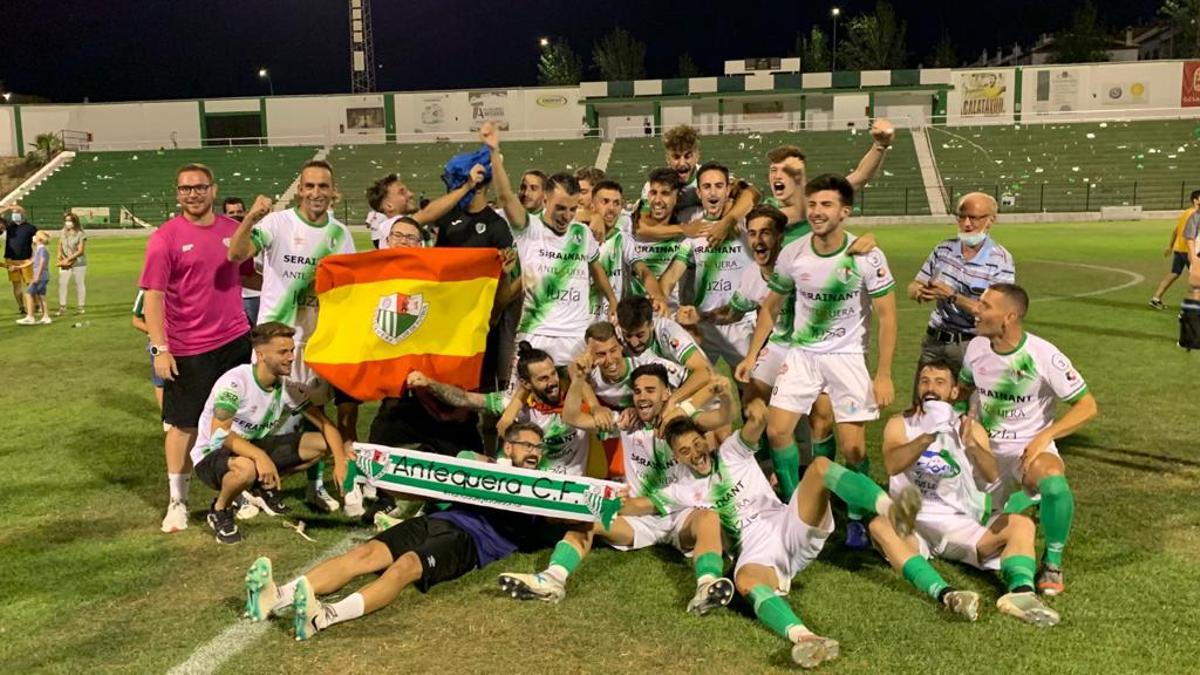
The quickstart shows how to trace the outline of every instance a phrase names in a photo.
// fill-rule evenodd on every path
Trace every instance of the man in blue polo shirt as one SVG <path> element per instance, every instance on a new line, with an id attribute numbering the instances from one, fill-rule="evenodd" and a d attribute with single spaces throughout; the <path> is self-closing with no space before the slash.
<path id="1" fill-rule="evenodd" d="M 975 191 L 962 197 L 956 207 L 957 236 L 938 243 L 922 265 L 915 279 L 908 286 L 908 296 L 919 303 L 931 301 L 935 303 L 923 341 L 917 371 L 926 363 L 936 360 L 948 361 L 956 370 L 961 367 L 967 343 L 975 336 L 975 319 L 981 294 L 995 283 L 1015 283 L 1014 261 L 1010 253 L 990 237 L 990 229 L 997 216 L 997 204 L 993 196 Z"/>

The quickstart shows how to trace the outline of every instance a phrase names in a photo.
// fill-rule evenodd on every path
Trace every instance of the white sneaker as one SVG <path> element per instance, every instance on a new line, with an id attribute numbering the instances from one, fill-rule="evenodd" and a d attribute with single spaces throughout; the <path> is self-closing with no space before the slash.
<path id="1" fill-rule="evenodd" d="M 734 586 L 731 580 L 724 578 L 718 578 L 705 581 L 697 585 L 696 592 L 687 605 L 687 612 L 702 616 L 713 609 L 728 605 L 734 594 Z"/>
<path id="2" fill-rule="evenodd" d="M 888 518 L 896 534 L 902 538 L 906 537 L 915 531 L 916 518 L 923 501 L 920 491 L 911 484 L 903 488 L 898 496 L 893 502 L 888 514 Z"/>
<path id="3" fill-rule="evenodd" d="M 259 515 L 262 511 L 257 506 L 250 502 L 248 493 L 244 492 L 235 499 L 236 510 L 235 515 L 236 519 L 243 521 L 252 519 Z"/>
<path id="4" fill-rule="evenodd" d="M 309 639 L 322 628 L 318 623 L 318 618 L 324 614 L 324 608 L 321 602 L 316 598 L 306 577 L 301 577 L 297 584 L 293 601 L 293 625 L 295 632 L 295 639 L 300 641 Z"/>
<path id="5" fill-rule="evenodd" d="M 51 324 L 52 322 L 51 318 L 48 316 L 44 316 L 37 322 L 40 324 L 46 325 L 47 324 Z"/>
<path id="6" fill-rule="evenodd" d="M 306 503 L 315 510 L 322 513 L 330 513 L 338 511 L 341 505 L 324 487 L 314 488 L 313 484 L 309 482 L 306 493 Z"/>
<path id="7" fill-rule="evenodd" d="M 823 663 L 838 658 L 840 651 L 839 643 L 835 640 L 817 635 L 812 633 L 808 633 L 795 641 L 791 654 L 794 662 L 802 668 L 807 669 L 812 669 Z"/>
<path id="8" fill-rule="evenodd" d="M 274 605 L 278 601 L 279 591 L 273 579 L 272 566 L 268 557 L 258 557 L 246 572 L 245 581 L 246 601 L 244 611 L 244 615 L 252 621 L 262 621 L 268 618 Z"/>
<path id="9" fill-rule="evenodd" d="M 365 514 L 365 508 L 363 504 L 364 498 L 362 487 L 357 485 L 343 497 L 344 514 L 352 518 L 359 518 Z"/>
<path id="10" fill-rule="evenodd" d="M 976 621 L 978 616 L 979 596 L 977 592 L 956 590 L 946 594 L 943 599 L 944 606 L 950 611 L 965 618 L 970 621 Z"/>
<path id="11" fill-rule="evenodd" d="M 515 599 L 527 600 L 536 599 L 551 603 L 557 603 L 564 599 L 566 594 L 564 585 L 551 577 L 539 573 L 537 574 L 502 574 L 499 578 L 499 584 L 503 592 L 510 594 Z"/>
<path id="12" fill-rule="evenodd" d="M 23 318 L 18 320 L 14 323 L 21 325 L 34 325 L 38 322 L 32 316 L 28 315 Z"/>
<path id="13" fill-rule="evenodd" d="M 1010 592 L 1000 597 L 997 602 L 997 607 L 1001 613 L 1008 614 L 1028 623 L 1041 627 L 1050 627 L 1059 623 L 1060 617 L 1058 613 L 1044 604 L 1033 592 L 1014 593 Z"/>
<path id="14" fill-rule="evenodd" d="M 186 504 L 180 501 L 171 501 L 161 524 L 161 531 L 165 533 L 172 533 L 181 531 L 187 529 L 188 512 Z"/>

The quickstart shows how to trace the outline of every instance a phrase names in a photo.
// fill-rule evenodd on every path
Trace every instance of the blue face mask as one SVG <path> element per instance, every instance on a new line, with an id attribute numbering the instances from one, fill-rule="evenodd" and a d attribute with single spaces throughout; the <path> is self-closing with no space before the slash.
<path id="1" fill-rule="evenodd" d="M 19 212 L 14 212 L 11 217 L 12 222 L 15 224 L 19 224 L 23 222 L 23 214 Z"/>
<path id="2" fill-rule="evenodd" d="M 959 232 L 957 237 L 959 241 L 968 246 L 973 248 L 983 243 L 988 236 L 987 232 L 965 233 Z"/>

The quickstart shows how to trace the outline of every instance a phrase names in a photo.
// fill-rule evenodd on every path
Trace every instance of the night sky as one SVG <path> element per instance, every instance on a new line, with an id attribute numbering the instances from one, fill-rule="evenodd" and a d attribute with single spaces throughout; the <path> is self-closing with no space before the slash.
<path id="1" fill-rule="evenodd" d="M 269 67 L 277 95 L 349 92 L 348 2 L 344 0 L 58 0 L 51 2 L 12 0 L 0 12 L 0 79 L 8 90 L 66 102 L 266 95 L 266 84 L 256 76 L 259 66 Z M 539 36 L 565 37 L 585 60 L 585 80 L 601 79 L 590 67 L 592 43 L 619 24 L 648 44 L 647 77 L 674 77 L 679 54 L 687 50 L 705 75 L 721 75 L 723 59 L 789 55 L 797 32 L 819 22 L 829 31 L 829 8 L 836 3 L 791 1 L 757 2 L 570 2 L 563 0 L 372 0 L 378 90 L 387 91 L 535 85 Z M 1028 42 L 1069 22 L 1073 0 L 1016 0 L 1009 2 L 974 2 L 959 0 L 894 0 L 898 12 L 907 20 L 911 65 L 916 66 L 944 33 L 950 34 L 962 58 L 974 59 L 982 50 Z M 1152 18 L 1160 2 L 1153 0 L 1096 0 L 1103 21 L 1117 29 Z M 839 33 L 850 15 L 874 5 L 872 1 L 838 3 L 843 10 Z"/>

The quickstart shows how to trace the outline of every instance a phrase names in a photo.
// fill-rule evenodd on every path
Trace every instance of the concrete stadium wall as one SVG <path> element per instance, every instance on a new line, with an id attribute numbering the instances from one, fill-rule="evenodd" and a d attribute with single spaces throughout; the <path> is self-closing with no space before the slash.
<path id="1" fill-rule="evenodd" d="M 200 136 L 200 119 L 195 101 L 165 101 L 137 103 L 21 106 L 22 137 L 27 149 L 37 135 L 45 133 L 59 133 L 63 130 L 86 131 L 92 133 L 94 146 L 113 148 L 145 148 L 198 147 Z"/>
<path id="2" fill-rule="evenodd" d="M 0 106 L 0 156 L 10 157 L 18 154 L 19 150 L 16 146 L 16 135 L 13 131 L 15 126 L 14 113 L 14 109 L 9 106 Z"/>
<path id="3" fill-rule="evenodd" d="M 1184 72 L 1183 63 L 1176 61 L 1157 61 L 1133 63 L 1027 67 L 1022 69 L 1023 82 L 1021 103 L 1022 121 L 1043 121 L 1067 118 L 1083 121 L 1120 118 L 1159 117 L 1166 111 L 1176 111 L 1182 116 L 1200 116 L 1200 107 L 1181 108 L 1181 92 Z"/>

